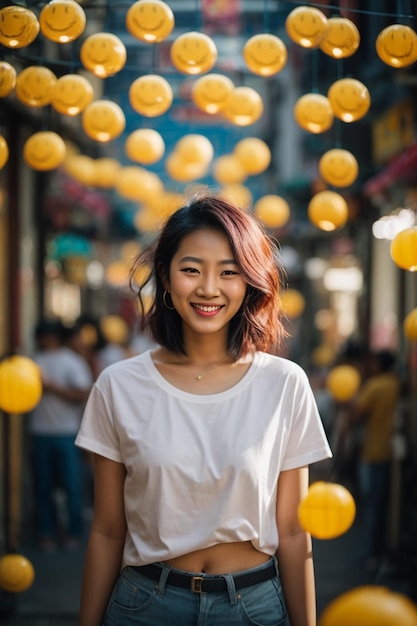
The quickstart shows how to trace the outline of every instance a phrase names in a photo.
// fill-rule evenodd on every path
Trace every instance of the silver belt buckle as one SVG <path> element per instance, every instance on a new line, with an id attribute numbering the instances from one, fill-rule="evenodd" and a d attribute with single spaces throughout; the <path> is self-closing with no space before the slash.
<path id="1" fill-rule="evenodd" d="M 200 576 L 195 576 L 191 578 L 191 591 L 194 593 L 202 593 L 202 585 L 204 578 Z"/>

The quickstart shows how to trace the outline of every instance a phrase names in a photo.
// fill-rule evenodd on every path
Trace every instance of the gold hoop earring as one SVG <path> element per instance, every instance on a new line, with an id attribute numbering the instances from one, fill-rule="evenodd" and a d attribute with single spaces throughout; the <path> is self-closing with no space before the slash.
<path id="1" fill-rule="evenodd" d="M 163 303 L 166 309 L 170 310 L 174 310 L 175 308 L 173 305 L 171 306 L 168 305 L 167 302 L 166 298 L 169 293 L 167 290 L 165 290 L 162 297 Z"/>

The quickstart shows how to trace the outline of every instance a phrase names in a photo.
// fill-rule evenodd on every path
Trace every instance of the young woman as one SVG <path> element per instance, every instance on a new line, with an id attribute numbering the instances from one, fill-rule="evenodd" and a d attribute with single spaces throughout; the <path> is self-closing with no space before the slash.
<path id="1" fill-rule="evenodd" d="M 154 246 L 138 259 L 132 272 L 142 263 L 153 267 L 147 282 L 139 287 L 139 298 L 153 287 L 153 304 L 143 315 L 143 327 L 149 327 L 159 348 L 108 367 L 99 377 L 90 396 L 76 444 L 94 453 L 95 505 L 82 586 L 79 626 L 190 626 L 285 625 L 288 614 L 292 626 L 316 626 L 316 609 L 311 539 L 298 523 L 297 508 L 308 490 L 308 465 L 331 455 L 306 374 L 297 364 L 268 353 L 269 347 L 283 337 L 279 301 L 280 271 L 277 249 L 254 217 L 220 198 L 206 194 L 171 215 Z"/>

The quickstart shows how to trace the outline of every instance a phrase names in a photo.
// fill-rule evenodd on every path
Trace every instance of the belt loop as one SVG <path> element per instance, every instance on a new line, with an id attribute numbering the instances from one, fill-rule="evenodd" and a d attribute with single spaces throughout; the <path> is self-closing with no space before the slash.
<path id="1" fill-rule="evenodd" d="M 228 595 L 229 595 L 230 604 L 232 605 L 236 605 L 238 600 L 237 595 L 234 579 L 232 574 L 224 574 L 222 576 L 226 582 Z"/>
<path id="2" fill-rule="evenodd" d="M 161 565 L 161 574 L 158 583 L 158 594 L 161 598 L 164 595 L 166 583 L 167 583 L 167 579 L 170 573 L 172 568 L 169 566 L 165 565 Z"/>

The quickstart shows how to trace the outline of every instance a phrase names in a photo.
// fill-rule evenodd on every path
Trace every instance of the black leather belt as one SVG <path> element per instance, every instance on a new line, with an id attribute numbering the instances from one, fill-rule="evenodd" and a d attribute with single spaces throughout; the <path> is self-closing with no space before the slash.
<path id="1" fill-rule="evenodd" d="M 210 592 L 216 592 L 228 590 L 225 578 L 220 575 L 212 576 L 209 575 L 195 576 L 186 573 L 182 574 L 177 571 L 170 571 L 166 582 L 171 585 L 189 590 L 195 593 Z M 273 562 L 269 567 L 261 570 L 240 574 L 232 574 L 236 589 L 247 587 L 260 583 L 275 577 L 277 571 Z M 162 571 L 162 567 L 152 564 L 142 566 L 132 566 L 132 569 L 148 578 L 159 581 Z"/>

